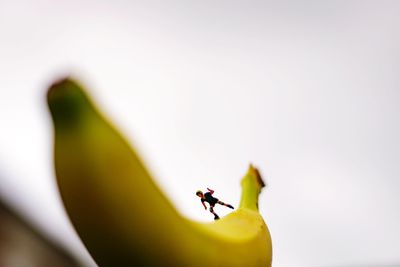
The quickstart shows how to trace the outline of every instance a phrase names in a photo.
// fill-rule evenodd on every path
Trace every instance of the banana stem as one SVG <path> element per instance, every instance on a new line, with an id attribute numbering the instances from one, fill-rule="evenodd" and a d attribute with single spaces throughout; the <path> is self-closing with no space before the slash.
<path id="1" fill-rule="evenodd" d="M 258 211 L 258 199 L 262 189 L 265 185 L 259 172 L 254 166 L 250 164 L 247 174 L 243 177 L 241 181 L 242 193 L 239 208 L 243 208 Z"/>

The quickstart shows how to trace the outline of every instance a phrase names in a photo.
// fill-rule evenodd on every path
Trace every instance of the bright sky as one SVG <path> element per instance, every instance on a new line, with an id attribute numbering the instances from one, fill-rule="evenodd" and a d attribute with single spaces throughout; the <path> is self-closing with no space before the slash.
<path id="1" fill-rule="evenodd" d="M 204 211 L 194 191 L 211 186 L 220 198 L 228 202 L 237 203 L 240 196 L 239 180 L 250 161 L 259 167 L 269 186 L 261 195 L 260 208 L 272 234 L 274 251 L 274 267 L 362 266 L 400 264 L 400 141 L 400 89 L 400 51 L 400 1 L 311 1 L 270 3 L 266 1 L 76 1 L 42 1 L 0 0 L 0 194 L 15 206 L 43 230 L 67 246 L 84 260 L 88 259 L 66 218 L 55 186 L 51 158 L 52 131 L 44 97 L 47 85 L 62 75 L 71 73 L 82 80 L 96 100 L 141 152 L 160 185 L 181 212 L 194 219 L 209 221 L 213 218 Z M 224 214 L 229 211 L 221 208 L 217 212 Z"/>

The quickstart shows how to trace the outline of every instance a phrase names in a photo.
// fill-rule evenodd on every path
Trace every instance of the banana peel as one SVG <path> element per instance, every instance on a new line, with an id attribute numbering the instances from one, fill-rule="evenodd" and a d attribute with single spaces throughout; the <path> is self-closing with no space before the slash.
<path id="1" fill-rule="evenodd" d="M 78 234 L 91 255 L 100 267 L 143 267 L 152 266 L 198 267 L 202 266 L 217 267 L 271 267 L 272 255 L 272 246 L 269 230 L 258 210 L 258 196 L 265 185 L 257 169 L 251 165 L 241 181 L 242 193 L 240 204 L 238 209 L 217 221 L 210 223 L 201 223 L 190 220 L 180 215 L 153 180 L 140 158 L 125 139 L 97 108 L 80 84 L 71 79 L 67 78 L 52 84 L 47 93 L 47 100 L 54 127 L 54 153 L 55 171 L 59 190 L 68 215 Z"/>

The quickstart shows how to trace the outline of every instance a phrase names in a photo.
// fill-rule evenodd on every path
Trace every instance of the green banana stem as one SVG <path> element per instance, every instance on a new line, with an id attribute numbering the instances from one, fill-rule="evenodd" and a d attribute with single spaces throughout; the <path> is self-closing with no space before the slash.
<path id="1" fill-rule="evenodd" d="M 246 208 L 251 210 L 258 211 L 258 203 L 259 195 L 262 189 L 265 185 L 264 181 L 263 181 L 259 172 L 253 165 L 250 165 L 247 174 L 243 178 L 241 182 L 242 190 L 241 200 L 239 207 L 242 208 Z"/>

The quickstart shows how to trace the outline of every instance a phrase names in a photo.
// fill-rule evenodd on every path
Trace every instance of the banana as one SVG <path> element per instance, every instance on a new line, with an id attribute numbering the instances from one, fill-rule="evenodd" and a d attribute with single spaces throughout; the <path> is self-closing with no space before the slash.
<path id="1" fill-rule="evenodd" d="M 251 165 L 241 181 L 242 195 L 238 209 L 217 221 L 210 223 L 201 223 L 190 220 L 179 214 L 155 183 L 139 157 L 124 138 L 96 107 L 81 85 L 68 77 L 53 84 L 47 92 L 47 100 L 54 127 L 54 157 L 56 178 L 61 197 L 69 217 L 77 232 L 89 252 L 100 267 L 141 267 L 152 266 L 198 267 L 203 266 L 218 267 L 246 267 L 271 266 L 272 256 L 272 247 L 270 234 L 266 224 L 258 211 L 258 197 L 264 184 L 258 170 Z"/>

